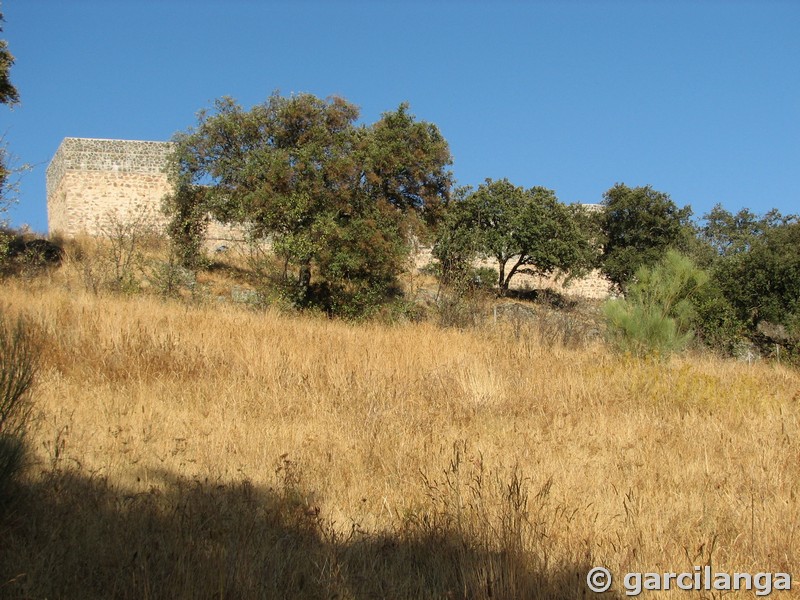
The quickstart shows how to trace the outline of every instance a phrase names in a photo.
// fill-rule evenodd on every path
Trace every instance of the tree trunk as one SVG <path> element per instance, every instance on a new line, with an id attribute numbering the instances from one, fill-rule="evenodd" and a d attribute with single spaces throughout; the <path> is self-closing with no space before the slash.
<path id="1" fill-rule="evenodd" d="M 301 288 L 302 288 L 304 295 L 307 294 L 308 288 L 310 287 L 311 275 L 311 271 L 310 264 L 311 263 L 307 262 L 300 265 L 298 281 Z"/>
<path id="2" fill-rule="evenodd" d="M 517 261 L 512 267 L 509 271 L 501 288 L 501 295 L 505 296 L 507 295 L 511 279 L 515 275 L 519 268 L 523 263 L 525 258 L 524 255 L 520 255 L 520 257 Z M 501 275 L 504 270 L 501 271 Z"/>
<path id="3" fill-rule="evenodd" d="M 498 285 L 498 295 L 502 297 L 506 296 L 508 289 L 508 284 L 505 277 L 505 267 L 508 259 L 503 259 L 497 256 L 499 272 Z"/>

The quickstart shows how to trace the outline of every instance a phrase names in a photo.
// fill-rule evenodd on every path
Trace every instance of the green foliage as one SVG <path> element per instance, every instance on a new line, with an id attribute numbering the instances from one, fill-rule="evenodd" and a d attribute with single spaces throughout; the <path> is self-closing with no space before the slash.
<path id="1" fill-rule="evenodd" d="M 496 269 L 484 266 L 471 269 L 470 279 L 477 289 L 490 290 L 494 288 L 498 277 L 498 273 Z"/>
<path id="2" fill-rule="evenodd" d="M 480 242 L 480 233 L 471 221 L 469 212 L 462 209 L 465 199 L 471 191 L 467 186 L 456 189 L 455 200 L 445 209 L 443 217 L 440 222 L 432 252 L 433 257 L 437 260 L 436 267 L 436 274 L 441 284 L 459 293 L 463 293 L 468 289 L 471 278 L 472 265 L 478 253 Z M 497 279 L 496 272 L 492 280 Z"/>
<path id="3" fill-rule="evenodd" d="M 692 300 L 695 311 L 695 331 L 699 339 L 708 347 L 718 351 L 725 355 L 732 356 L 743 341 L 746 331 L 746 325 L 738 316 L 735 310 L 715 281 L 711 279 L 707 285 L 701 288 Z"/>
<path id="4" fill-rule="evenodd" d="M 448 144 L 435 125 L 425 122 L 416 122 L 413 115 L 408 112 L 409 103 L 402 103 L 396 111 L 384 113 L 381 119 L 370 128 L 364 131 L 364 161 L 363 182 L 367 196 L 373 199 L 381 199 L 396 207 L 404 209 L 417 209 L 430 225 L 439 220 L 453 184 L 452 174 L 444 168 L 452 162 Z"/>
<path id="5" fill-rule="evenodd" d="M 463 200 L 452 203 L 436 245 L 435 254 L 455 272 L 463 273 L 475 254 L 494 257 L 498 262 L 499 270 L 497 277 L 500 293 L 505 294 L 513 277 L 519 273 L 542 275 L 579 275 L 591 264 L 593 251 L 585 232 L 572 210 L 560 203 L 552 191 L 542 187 L 534 187 L 527 190 L 512 184 L 507 180 L 494 181 L 489 179 Z"/>
<path id="6" fill-rule="evenodd" d="M 462 292 L 448 289 L 440 292 L 436 305 L 435 318 L 439 326 L 444 327 L 462 329 L 474 327 L 484 320 L 487 312 L 486 299 L 472 288 Z"/>
<path id="7" fill-rule="evenodd" d="M 205 199 L 207 188 L 199 186 L 194 186 L 178 181 L 175 194 L 165 198 L 163 210 L 167 215 L 171 217 L 167 227 L 167 232 L 172 242 L 173 250 L 181 265 L 191 271 L 195 271 L 206 265 L 201 249 L 208 222 L 208 213 L 205 207 Z M 171 173 L 178 172 L 171 168 Z"/>
<path id="8" fill-rule="evenodd" d="M 148 281 L 153 290 L 163 298 L 179 298 L 182 290 L 188 290 L 194 294 L 196 287 L 196 278 L 195 273 L 181 265 L 172 245 L 165 260 L 154 261 L 150 266 L 147 276 Z"/>
<path id="9" fill-rule="evenodd" d="M 714 269 L 714 277 L 724 294 L 736 311 L 738 318 L 754 329 L 761 321 L 792 327 L 800 311 L 800 222 L 791 222 L 769 227 L 761 234 L 751 239 L 747 251 L 737 252 L 720 258 Z"/>
<path id="10" fill-rule="evenodd" d="M 618 350 L 638 356 L 653 354 L 663 355 L 682 350 L 692 338 L 691 332 L 681 332 L 675 319 L 665 317 L 658 308 L 632 304 L 622 300 L 611 300 L 604 306 L 604 312 L 609 328 L 611 341 Z"/>
<path id="11" fill-rule="evenodd" d="M 753 241 L 763 234 L 767 223 L 745 207 L 734 215 L 717 204 L 703 217 L 705 222 L 699 233 L 699 237 L 711 247 L 717 256 L 728 256 L 748 251 Z"/>
<path id="12" fill-rule="evenodd" d="M 708 263 L 712 278 L 712 284 L 702 298 L 697 299 L 698 330 L 706 343 L 727 353 L 732 353 L 746 337 L 767 352 L 774 352 L 777 345 L 782 345 L 789 355 L 797 353 L 800 330 L 797 326 L 800 309 L 800 261 L 797 250 L 800 246 L 800 219 L 795 215 L 784 215 L 773 209 L 761 217 L 745 208 L 734 215 L 717 204 L 704 218 L 704 222 L 698 233 L 698 241 L 705 246 L 710 254 Z"/>
<path id="13" fill-rule="evenodd" d="M 30 420 L 31 406 L 28 395 L 36 373 L 37 358 L 36 350 L 24 322 L 19 320 L 13 325 L 0 315 L 0 506 L 7 500 L 10 484 L 22 465 L 25 432 Z"/>
<path id="14" fill-rule="evenodd" d="M 206 221 L 210 218 L 247 227 L 254 242 L 269 241 L 276 255 L 284 261 L 284 287 L 293 288 L 299 306 L 316 306 L 338 315 L 364 311 L 391 295 L 405 258 L 409 211 L 434 220 L 441 204 L 447 200 L 451 183 L 449 147 L 435 126 L 414 120 L 405 103 L 370 127 L 357 127 L 358 107 L 340 98 L 321 99 L 307 93 L 285 98 L 274 93 L 266 102 L 246 112 L 230 98 L 217 101 L 214 114 L 201 113 L 197 129 L 177 135 L 173 166 L 177 192 L 166 201 L 165 209 L 173 218 L 169 229 L 185 265 L 196 266 Z"/>
<path id="15" fill-rule="evenodd" d="M 153 236 L 153 228 L 147 216 L 143 213 L 134 218 L 124 218 L 115 212 L 108 215 L 106 221 L 98 227 L 106 243 L 104 249 L 104 258 L 109 271 L 106 283 L 111 290 L 129 293 L 139 291 L 140 287 L 137 275 L 143 268 L 144 259 L 143 252 L 143 246 L 148 237 Z"/>
<path id="16" fill-rule="evenodd" d="M 0 274 L 5 274 L 10 263 L 11 253 L 11 244 L 14 236 L 9 232 L 3 229 L 0 229 Z"/>
<path id="17" fill-rule="evenodd" d="M 760 217 L 745 209 L 734 215 L 717 205 L 704 218 L 706 223 L 701 230 L 701 238 L 715 251 L 716 257 L 713 270 L 715 281 L 724 295 L 736 311 L 738 318 L 753 328 L 762 320 L 789 326 L 800 307 L 800 261 L 797 250 L 800 246 L 800 219 L 794 215 L 783 216 L 775 209 Z"/>
<path id="18" fill-rule="evenodd" d="M 404 240 L 401 215 L 395 208 L 381 202 L 364 208 L 364 215 L 332 224 L 326 235 L 326 245 L 317 253 L 316 258 L 322 283 L 317 303 L 332 314 L 352 318 L 368 315 L 398 292 L 396 277 L 408 252 Z"/>
<path id="19" fill-rule="evenodd" d="M 63 253 L 61 247 L 55 242 L 35 237 L 28 232 L 23 230 L 17 231 L 0 227 L 0 277 L 12 275 L 30 279 L 40 274 L 49 266 L 60 263 Z"/>
<path id="20" fill-rule="evenodd" d="M 15 61 L 14 56 L 10 53 L 6 40 L 0 40 L 0 104 L 6 104 L 12 106 L 19 102 L 19 96 L 15 86 L 10 82 L 9 72 Z M 2 13 L 0 13 L 0 24 L 4 21 Z M 0 27 L 0 32 L 2 32 L 2 27 Z"/>
<path id="21" fill-rule="evenodd" d="M 601 267 L 604 274 L 623 291 L 641 266 L 653 266 L 669 248 L 685 251 L 693 235 L 693 230 L 689 221 L 692 212 L 689 206 L 679 209 L 667 194 L 653 190 L 650 186 L 630 188 L 623 184 L 617 184 L 604 194 L 602 218 L 603 244 Z"/>
<path id="22" fill-rule="evenodd" d="M 708 280 L 707 274 L 696 267 L 690 259 L 675 251 L 668 251 L 662 260 L 652 267 L 640 267 L 625 299 L 610 300 L 603 306 L 611 340 L 618 349 L 637 355 L 643 355 L 655 353 L 663 355 L 683 349 L 693 337 L 692 327 L 696 316 L 693 300 L 703 289 Z"/>
<path id="23" fill-rule="evenodd" d="M 580 231 L 584 239 L 588 241 L 588 251 L 591 253 L 589 257 L 588 264 L 591 268 L 599 267 L 600 252 L 603 240 L 604 240 L 603 223 L 604 216 L 602 210 L 598 210 L 598 205 L 571 204 L 566 207 L 570 216 Z"/>
<path id="24" fill-rule="evenodd" d="M 30 169 L 29 164 L 18 167 L 13 166 L 14 157 L 10 154 L 2 137 L 0 137 L 0 226 L 6 225 L 4 215 L 13 204 L 17 201 L 18 187 L 17 175 Z M 10 53 L 6 40 L 0 40 L 0 104 L 5 104 L 12 107 L 20 102 L 17 90 L 10 80 L 9 73 L 14 61 L 14 56 Z M 3 16 L 0 12 L 0 24 L 4 21 Z"/>
<path id="25" fill-rule="evenodd" d="M 141 291 L 143 279 L 151 279 L 144 250 L 149 246 L 158 245 L 159 240 L 150 214 L 141 213 L 133 217 L 127 217 L 114 210 L 106 214 L 104 219 L 98 219 L 97 227 L 100 233 L 100 242 L 92 252 L 80 252 L 75 257 L 80 263 L 83 282 L 87 290 L 95 294 L 103 290 L 130 294 Z M 153 273 L 156 280 L 160 279 L 160 274 Z"/>

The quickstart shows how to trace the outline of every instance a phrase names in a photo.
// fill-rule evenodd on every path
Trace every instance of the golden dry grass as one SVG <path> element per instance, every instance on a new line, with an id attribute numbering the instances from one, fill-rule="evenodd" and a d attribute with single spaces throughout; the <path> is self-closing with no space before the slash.
<path id="1" fill-rule="evenodd" d="M 444 330 L 428 324 L 352 325 L 323 319 L 247 311 L 228 304 L 192 306 L 145 297 L 94 295 L 41 280 L 27 283 L 3 282 L 0 305 L 7 316 L 26 315 L 42 344 L 42 363 L 34 396 L 39 417 L 28 440 L 32 460 L 0 551 L 0 596 L 40 598 L 82 597 L 519 598 L 579 597 L 588 594 L 583 579 L 589 566 L 604 565 L 617 575 L 632 571 L 680 571 L 707 564 L 721 571 L 799 572 L 800 374 L 773 364 L 747 364 L 694 355 L 659 362 L 612 355 L 601 344 L 574 350 L 541 343 L 533 329 L 511 333 L 501 325 L 466 331 Z M 666 592 L 663 597 L 701 597 L 691 592 Z"/>

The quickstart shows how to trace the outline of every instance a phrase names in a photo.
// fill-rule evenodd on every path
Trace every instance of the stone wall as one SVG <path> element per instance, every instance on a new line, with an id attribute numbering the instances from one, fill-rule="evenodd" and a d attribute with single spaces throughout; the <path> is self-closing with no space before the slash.
<path id="1" fill-rule="evenodd" d="M 47 170 L 46 178 L 47 190 L 48 228 L 50 235 L 59 234 L 71 237 L 82 234 L 100 235 L 126 224 L 163 232 L 168 220 L 161 211 L 162 199 L 173 190 L 166 169 L 168 156 L 173 147 L 170 142 L 69 138 L 64 138 Z M 208 245 L 244 239 L 244 233 L 241 229 L 213 221 L 209 225 L 206 241 Z"/>
<path id="2" fill-rule="evenodd" d="M 573 280 L 565 285 L 562 280 L 551 277 L 534 276 L 523 273 L 515 274 L 510 283 L 510 288 L 517 290 L 550 290 L 570 297 L 593 299 L 605 299 L 610 297 L 613 291 L 611 282 L 598 270 L 593 270 L 585 277 Z M 423 270 L 433 262 L 432 248 L 423 246 L 417 249 L 414 258 L 414 264 L 418 270 Z M 476 268 L 487 267 L 499 272 L 497 260 L 492 258 L 477 259 L 473 266 Z"/>
<path id="3" fill-rule="evenodd" d="M 516 275 L 512 280 L 510 287 L 514 289 L 545 289 L 576 298 L 605 299 L 612 295 L 612 283 L 598 270 L 592 270 L 588 275 L 582 278 L 572 280 L 565 285 L 563 282 L 552 277 L 536 277 L 525 274 Z"/>
<path id="4" fill-rule="evenodd" d="M 161 212 L 162 198 L 172 190 L 166 170 L 167 158 L 172 149 L 172 144 L 167 142 L 64 138 L 47 170 L 47 190 L 48 228 L 51 235 L 60 234 L 71 237 L 81 234 L 101 235 L 125 223 L 149 227 L 162 232 L 167 220 Z M 572 282 L 566 287 L 551 278 L 543 278 L 520 274 L 511 281 L 514 288 L 549 289 L 569 295 L 591 298 L 604 298 L 610 295 L 610 283 L 597 272 L 592 272 L 588 277 Z M 211 249 L 220 244 L 242 241 L 245 237 L 242 229 L 211 221 L 206 238 L 206 246 Z M 417 267 L 423 267 L 431 261 L 430 249 L 423 249 L 417 256 Z M 482 261 L 477 266 L 497 267 L 493 261 Z"/>
<path id="5" fill-rule="evenodd" d="M 173 146 L 166 142 L 64 138 L 47 170 L 48 231 L 52 235 L 58 233 L 68 236 L 83 234 L 99 235 L 117 222 L 135 223 L 162 229 L 166 221 L 160 210 L 162 198 L 172 190 L 165 168 L 167 157 Z"/>

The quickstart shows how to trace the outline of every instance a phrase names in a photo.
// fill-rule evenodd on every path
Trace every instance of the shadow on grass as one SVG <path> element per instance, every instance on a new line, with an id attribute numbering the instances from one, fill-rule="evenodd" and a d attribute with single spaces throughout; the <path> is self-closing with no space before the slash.
<path id="1" fill-rule="evenodd" d="M 212 260 L 206 267 L 206 271 L 213 273 L 218 273 L 232 278 L 241 282 L 246 282 L 254 275 L 250 269 L 242 267 L 220 260 Z"/>
<path id="2" fill-rule="evenodd" d="M 0 598 L 301 598 L 305 599 L 444 598 L 454 599 L 579 598 L 590 596 L 583 580 L 590 565 L 548 566 L 537 571 L 526 558 L 507 551 L 491 550 L 445 527 L 410 526 L 392 534 L 336 533 L 319 518 L 319 511 L 291 485 L 281 489 L 259 489 L 247 482 L 232 484 L 186 480 L 162 472 L 161 484 L 144 493 L 127 494 L 100 477 L 92 477 L 76 470 L 62 470 L 46 474 L 20 486 L 0 528 Z"/>
<path id="3" fill-rule="evenodd" d="M 571 299 L 560 293 L 547 289 L 508 289 L 507 294 L 508 298 L 525 301 L 546 306 L 555 309 L 568 311 L 572 310 L 578 305 L 578 301 Z"/>

